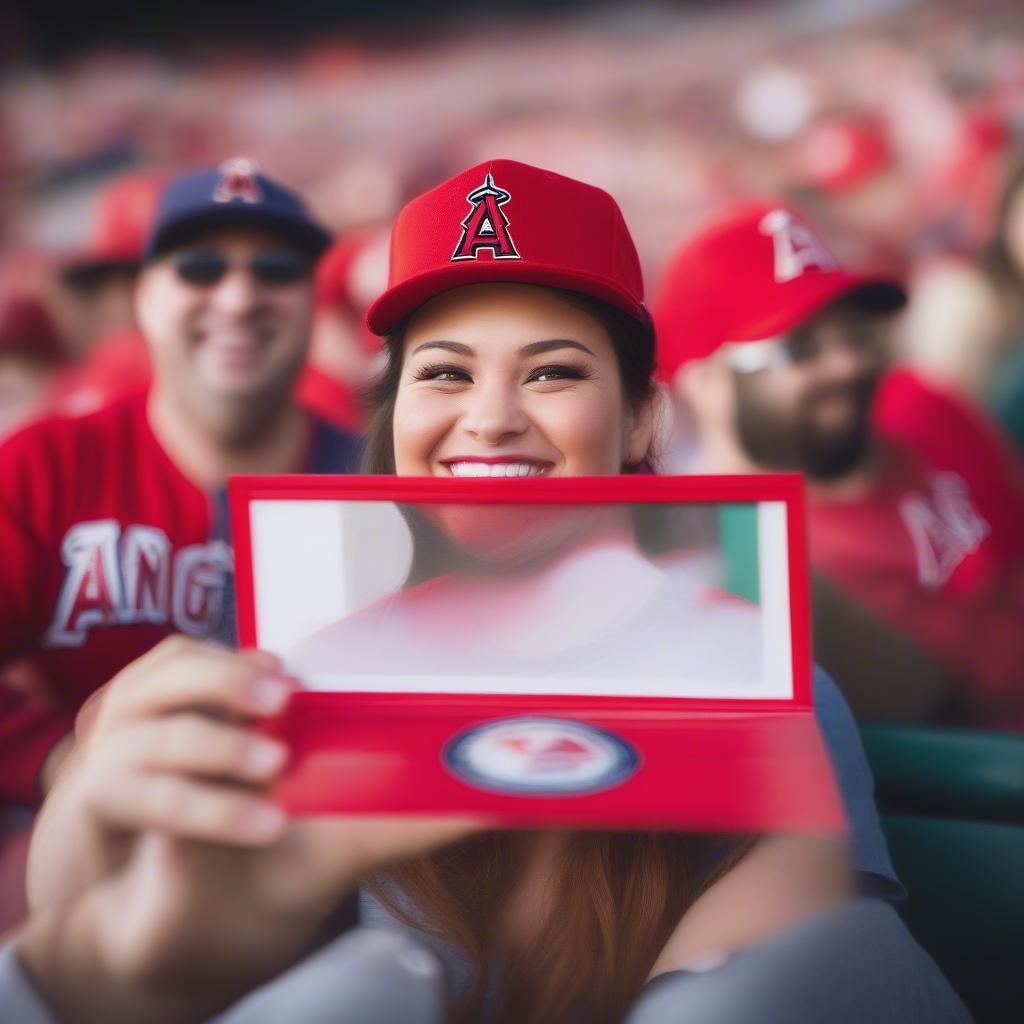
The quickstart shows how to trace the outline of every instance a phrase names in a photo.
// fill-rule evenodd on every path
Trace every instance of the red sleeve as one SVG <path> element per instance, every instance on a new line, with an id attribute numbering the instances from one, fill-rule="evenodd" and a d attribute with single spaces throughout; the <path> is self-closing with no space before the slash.
<path id="1" fill-rule="evenodd" d="M 0 669 L 37 648 L 39 639 L 49 624 L 45 590 L 47 558 L 59 558 L 59 551 L 48 552 L 32 523 L 46 522 L 46 495 L 39 487 L 50 467 L 50 455 L 41 435 L 30 428 L 0 445 L 0 610 Z M 39 803 L 38 774 L 53 744 L 70 730 L 74 715 L 46 707 L 46 693 L 30 694 L 7 679 L 0 679 L 0 805 L 8 802 L 33 804 Z"/>
<path id="2" fill-rule="evenodd" d="M 889 372 L 882 382 L 874 410 L 875 425 L 881 435 L 901 443 L 915 453 L 929 467 L 957 472 L 967 480 L 980 511 L 1004 543 L 1012 538 L 1016 547 L 1023 536 L 1018 526 L 1024 513 L 1024 464 L 994 420 L 968 400 L 924 381 L 912 371 L 900 367 Z"/>
<path id="3" fill-rule="evenodd" d="M 47 756 L 58 741 L 73 730 L 75 716 L 71 713 L 60 713 L 35 706 L 29 695 L 21 693 L 5 680 L 0 680 L 0 808 L 11 805 L 37 806 L 42 798 L 39 782 L 40 772 Z"/>
<path id="4" fill-rule="evenodd" d="M 45 589 L 49 566 L 47 560 L 60 559 L 58 537 L 49 544 L 40 536 L 39 525 L 56 520 L 46 507 L 57 500 L 51 489 L 45 485 L 45 477 L 51 469 L 51 454 L 42 436 L 30 428 L 0 445 L 0 589 L 0 667 L 36 649 L 40 638 L 49 624 Z"/>
<path id="5" fill-rule="evenodd" d="M 1024 495 L 1024 464 L 996 420 L 968 398 L 925 381 L 910 369 L 895 368 L 886 374 L 879 389 L 874 414 L 876 428 L 885 436 L 903 442 L 927 462 L 961 472 L 974 466 L 980 458 L 986 473 L 1004 477 L 1008 485 L 1016 489 L 1018 495 Z"/>

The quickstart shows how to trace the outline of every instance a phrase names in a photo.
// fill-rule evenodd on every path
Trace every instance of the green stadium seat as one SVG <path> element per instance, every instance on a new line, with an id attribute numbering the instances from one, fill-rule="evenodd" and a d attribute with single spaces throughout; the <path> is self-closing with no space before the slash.
<path id="1" fill-rule="evenodd" d="M 863 740 L 875 775 L 878 800 L 894 864 L 910 895 L 903 914 L 913 934 L 938 962 L 981 1024 L 1024 1021 L 1024 735 L 904 725 L 870 725 L 862 728 Z"/>

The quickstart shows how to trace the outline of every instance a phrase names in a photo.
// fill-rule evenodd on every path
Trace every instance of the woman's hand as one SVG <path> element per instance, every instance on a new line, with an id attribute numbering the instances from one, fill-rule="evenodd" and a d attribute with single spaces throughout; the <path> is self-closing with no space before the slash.
<path id="1" fill-rule="evenodd" d="M 281 745 L 255 732 L 252 724 L 283 709 L 289 696 L 291 685 L 281 677 L 278 659 L 259 652 L 236 654 L 179 637 L 165 641 L 126 668 L 84 706 L 77 724 L 75 749 L 65 760 L 39 816 L 30 856 L 28 880 L 30 906 L 34 909 L 59 901 L 102 877 L 122 862 L 130 839 L 147 829 L 184 839 L 258 846 L 276 840 L 285 830 L 284 814 L 268 799 L 266 790 L 283 769 L 288 754 Z"/>
<path id="2" fill-rule="evenodd" d="M 52 922 L 31 947 L 36 963 L 61 963 L 56 979 L 109 978 L 130 1011 L 125 1020 L 188 1020 L 192 1010 L 208 1015 L 292 962 L 306 950 L 321 923 L 364 873 L 479 830 L 483 822 L 335 817 L 290 822 L 268 793 L 286 766 L 286 748 L 253 728 L 260 720 L 283 710 L 292 689 L 275 657 L 257 652 L 236 654 L 177 637 L 167 641 L 125 669 L 81 715 L 76 745 L 42 810 L 30 852 L 29 887 L 35 922 Z M 84 1020 L 81 997 L 73 988 L 52 1000 L 74 1020 Z"/>

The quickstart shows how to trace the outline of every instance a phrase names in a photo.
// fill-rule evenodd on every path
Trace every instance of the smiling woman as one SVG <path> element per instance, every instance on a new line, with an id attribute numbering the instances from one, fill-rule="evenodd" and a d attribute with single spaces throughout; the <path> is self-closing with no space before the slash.
<path id="1" fill-rule="evenodd" d="M 607 475 L 635 471 L 654 461 L 654 341 L 635 250 L 614 200 L 598 189 L 525 165 L 496 160 L 461 174 L 408 204 L 399 216 L 392 237 L 390 288 L 369 308 L 368 323 L 386 338 L 387 365 L 375 389 L 367 465 L 371 472 L 429 476 Z M 550 831 L 490 834 L 398 866 L 375 882 L 363 912 L 372 923 L 403 922 L 421 935 L 460 949 L 466 960 L 453 967 L 458 1020 L 620 1021 L 649 979 L 769 941 L 777 931 L 851 898 L 856 888 L 844 844 L 807 836 L 712 839 L 669 832 L 625 833 Z M 860 808 L 870 807 L 870 784 L 848 738 L 827 736 L 841 776 L 859 775 Z M 595 597 L 629 580 L 621 565 L 589 586 Z M 861 873 L 891 875 L 891 870 L 860 848 L 853 863 Z M 859 1015 L 869 1020 L 888 997 L 862 988 Z M 540 614 L 556 632 L 572 601 Z M 396 604 L 408 613 L 420 594 L 414 586 Z M 481 636 L 494 624 L 475 598 Z M 877 829 L 873 807 L 854 831 Z M 558 660 L 542 646 L 538 658 L 553 672 Z M 835 702 L 835 692 L 819 679 L 819 698 Z M 450 623 L 462 632 L 471 618 L 465 610 Z M 737 622 L 733 645 L 743 648 L 745 632 Z M 926 1019 L 908 1004 L 905 1019 Z M 637 557 L 625 559 L 631 569 L 645 563 Z M 438 639 L 452 636 L 435 621 Z M 472 637 L 459 649 L 471 658 Z M 580 522 L 575 543 L 589 533 Z M 607 593 L 609 608 L 621 594 Z M 393 607 L 383 617 L 394 626 Z"/>

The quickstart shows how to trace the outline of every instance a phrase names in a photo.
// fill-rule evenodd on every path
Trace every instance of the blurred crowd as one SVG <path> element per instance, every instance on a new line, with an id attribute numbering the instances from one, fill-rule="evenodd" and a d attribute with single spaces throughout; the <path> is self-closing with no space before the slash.
<path id="1" fill-rule="evenodd" d="M 690 9 L 614 8 L 541 21 L 527 19 L 420 36 L 407 32 L 397 44 L 324 38 L 288 53 L 248 51 L 171 57 L 99 52 L 47 67 L 12 66 L 0 87 L 3 131 L 0 290 L 4 302 L 2 416 L 13 423 L 57 375 L 61 396 L 74 388 L 58 368 L 80 364 L 99 339 L 132 325 L 128 288 L 154 178 L 243 152 L 303 193 L 321 219 L 344 240 L 388 224 L 404 199 L 455 170 L 496 152 L 601 185 L 619 200 L 634 235 L 650 287 L 676 243 L 716 210 L 750 194 L 794 198 L 824 230 L 841 256 L 894 266 L 920 285 L 904 344 L 909 357 L 979 394 L 1013 420 L 997 360 L 1005 356 L 1022 289 L 1011 253 L 997 243 L 1002 223 L 1019 210 L 999 200 L 1012 175 L 1024 114 L 1024 15 L 1015 4 L 879 4 L 874 15 L 835 5 L 746 5 Z M 324 286 L 321 309 L 364 303 L 382 281 L 380 252 L 363 260 L 340 255 Z M 336 377 L 366 363 L 358 347 L 342 353 L 324 341 L 314 358 Z M 136 177 L 116 195 L 105 190 L 124 174 Z"/>
<path id="2" fill-rule="evenodd" d="M 402 204 L 461 169 L 498 156 L 602 186 L 618 201 L 636 244 L 657 330 L 658 375 L 670 410 L 653 470 L 726 472 L 803 471 L 809 479 L 815 653 L 859 719 L 900 719 L 1019 731 L 1024 723 L 1024 547 L 1017 526 L 1024 496 L 1024 7 L 1011 3 L 893 3 L 845 3 L 621 8 L 409 34 L 387 43 L 334 36 L 283 52 L 96 53 L 48 66 L 13 66 L 0 81 L 0 441 L 0 511 L 13 523 L 32 505 L 32 529 L 54 540 L 44 559 L 18 549 L 3 584 L 25 601 L 7 616 L 0 731 L 6 749 L 0 891 L 20 888 L 29 820 L 62 764 L 74 715 L 95 689 L 170 631 L 231 640 L 210 625 L 231 558 L 220 504 L 229 472 L 357 471 L 356 437 L 368 427 L 362 397 L 386 355 L 364 317 L 388 280 L 388 232 Z M 239 267 L 268 292 L 267 332 L 282 335 L 281 362 L 236 402 L 204 403 L 202 387 L 243 373 L 244 352 L 203 367 L 180 356 L 191 301 L 246 303 L 253 296 L 231 289 Z M 166 552 L 147 534 L 71 536 L 101 506 L 61 482 L 103 449 L 124 457 L 123 467 L 95 463 L 97 478 L 141 524 L 164 513 L 172 491 L 185 498 Z M 179 234 L 213 202 L 266 203 L 272 217 L 239 227 L 212 221 L 186 246 Z M 173 574 L 171 608 L 148 605 L 145 572 Z M 137 585 L 106 607 L 97 596 L 116 575 Z M 99 626 L 146 625 L 123 650 Z M 53 416 L 90 422 L 88 428 L 23 429 Z M 44 560 L 58 607 L 41 610 Z M 0 907 L 0 927 L 24 913 L 20 898 Z M 158 563 L 180 544 L 199 560 Z M 59 678 L 66 701 L 39 698 Z M 479 194 L 509 200 L 488 176 Z"/>

